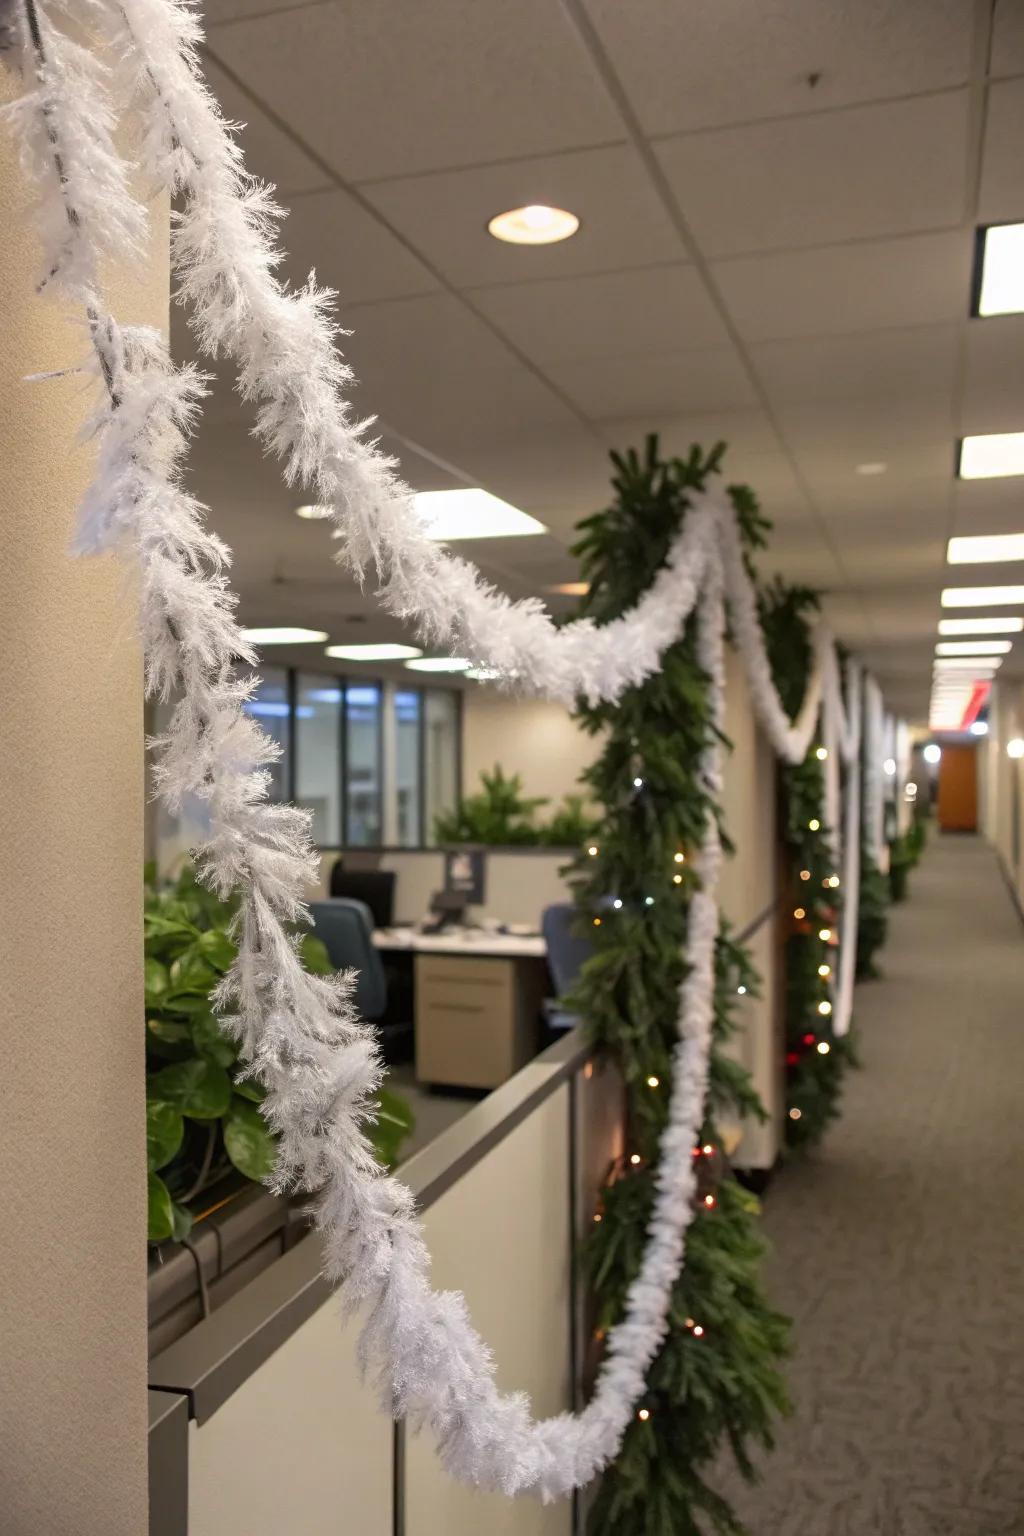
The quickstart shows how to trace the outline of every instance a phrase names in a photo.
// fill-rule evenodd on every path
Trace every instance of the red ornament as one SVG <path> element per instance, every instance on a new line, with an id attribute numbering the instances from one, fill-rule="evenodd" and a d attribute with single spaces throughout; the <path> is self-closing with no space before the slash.
<path id="1" fill-rule="evenodd" d="M 816 1036 L 812 1033 L 806 1033 L 803 1037 L 803 1044 L 806 1046 L 810 1046 L 814 1044 L 816 1040 Z"/>
<path id="2" fill-rule="evenodd" d="M 799 1063 L 799 1053 L 794 1051 L 786 1052 L 786 1063 L 790 1066 L 794 1066 Z"/>

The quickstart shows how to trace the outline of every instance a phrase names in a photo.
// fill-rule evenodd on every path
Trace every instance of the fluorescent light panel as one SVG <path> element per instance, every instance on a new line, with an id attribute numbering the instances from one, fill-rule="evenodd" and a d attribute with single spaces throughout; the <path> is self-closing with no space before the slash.
<path id="1" fill-rule="evenodd" d="M 243 638 L 258 646 L 322 642 L 328 639 L 327 632 L 299 627 L 279 626 L 243 628 L 241 632 Z"/>
<path id="2" fill-rule="evenodd" d="M 366 661 L 404 660 L 421 656 L 422 652 L 419 648 L 393 643 L 365 643 L 363 644 L 339 644 L 326 647 L 325 654 L 336 659 Z"/>
<path id="3" fill-rule="evenodd" d="M 938 633 L 943 636 L 995 635 L 1021 633 L 1024 629 L 1024 617 L 977 617 L 958 619 L 940 619 L 938 626 Z"/>
<path id="4" fill-rule="evenodd" d="M 998 606 L 1024 603 L 1024 585 L 994 585 L 978 587 L 951 587 L 943 589 L 941 596 L 941 604 L 942 608 L 961 607 Z"/>
<path id="5" fill-rule="evenodd" d="M 964 437 L 961 442 L 958 472 L 961 479 L 981 479 L 1012 476 L 1024 474 L 1024 432 L 974 435 Z"/>
<path id="6" fill-rule="evenodd" d="M 1012 642 L 1005 640 L 996 640 L 955 641 L 939 641 L 936 646 L 936 655 L 942 657 L 996 656 L 1008 653 L 1012 647 Z"/>
<path id="7" fill-rule="evenodd" d="M 1024 533 L 1017 534 L 953 537 L 948 541 L 946 561 L 950 564 L 991 563 L 1024 560 Z"/>
<path id="8" fill-rule="evenodd" d="M 1013 223 L 988 227 L 982 232 L 980 257 L 981 267 L 977 311 L 980 317 L 1024 312 L 1024 223 Z"/>
<path id="9" fill-rule="evenodd" d="M 935 671 L 956 671 L 963 670 L 972 671 L 980 674 L 990 669 L 994 669 L 1002 664 L 1002 656 L 976 659 L 971 657 L 937 657 L 932 664 Z"/>
<path id="10" fill-rule="evenodd" d="M 465 658 L 437 657 L 420 657 L 422 658 L 405 661 L 405 666 L 412 670 L 426 672 L 466 672 L 470 666 L 470 661 Z"/>
<path id="11" fill-rule="evenodd" d="M 418 493 L 414 498 L 415 506 L 423 521 L 425 530 L 429 537 L 444 542 L 456 540 L 537 535 L 546 532 L 545 526 L 536 519 L 480 488 L 460 489 Z"/>

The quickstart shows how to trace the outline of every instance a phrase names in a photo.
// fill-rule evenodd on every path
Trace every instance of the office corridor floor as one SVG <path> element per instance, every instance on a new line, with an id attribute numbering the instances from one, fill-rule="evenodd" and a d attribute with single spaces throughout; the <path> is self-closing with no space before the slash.
<path id="1" fill-rule="evenodd" d="M 904 904 L 892 910 L 882 979 L 859 986 L 854 1011 L 864 1068 L 848 1079 L 845 1112 L 817 1154 L 780 1172 L 765 1201 L 765 1227 L 775 1249 L 768 1273 L 773 1299 L 795 1319 L 795 1354 L 788 1371 L 795 1407 L 754 1489 L 727 1478 L 726 1488 L 753 1536 L 1008 1536 L 1024 1532 L 1024 933 L 989 848 L 975 838 L 933 836 Z"/>

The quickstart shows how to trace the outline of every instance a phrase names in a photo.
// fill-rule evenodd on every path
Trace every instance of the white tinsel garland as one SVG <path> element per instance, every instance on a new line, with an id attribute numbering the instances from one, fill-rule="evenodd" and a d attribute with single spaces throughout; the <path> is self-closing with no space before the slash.
<path id="1" fill-rule="evenodd" d="M 435 1293 L 411 1194 L 377 1165 L 362 1128 L 381 1072 L 374 1034 L 354 1013 L 350 977 L 316 978 L 305 973 L 286 925 L 301 919 L 315 860 L 305 813 L 266 800 L 273 746 L 242 709 L 251 689 L 234 673 L 238 658 L 251 659 L 235 623 L 223 545 L 203 528 L 203 511 L 180 484 L 180 467 L 203 382 L 192 369 L 175 369 L 155 332 L 120 327 L 104 308 L 95 272 L 103 249 L 131 253 L 144 223 L 111 138 L 113 116 L 100 67 L 24 2 L 24 46 L 36 87 L 13 114 L 41 193 L 45 278 L 85 306 L 106 396 L 93 421 L 99 447 L 96 477 L 81 511 L 79 550 L 129 544 L 142 571 L 141 619 L 150 694 L 182 696 L 165 736 L 155 743 L 158 792 L 172 809 L 188 793 L 207 801 L 212 831 L 198 853 L 199 875 L 219 893 L 239 892 L 238 955 L 216 998 L 223 1024 L 239 1041 L 246 1071 L 266 1085 L 264 1112 L 280 1139 L 276 1186 L 315 1192 L 327 1274 L 369 1312 L 360 1347 L 387 1410 L 431 1428 L 449 1471 L 473 1486 L 554 1497 L 588 1481 L 614 1457 L 663 1338 L 696 1193 L 692 1151 L 704 1111 L 713 1007 L 721 850 L 714 816 L 709 816 L 696 862 L 700 886 L 691 901 L 669 1107 L 645 1252 L 621 1321 L 611 1332 L 594 1395 L 583 1413 L 535 1422 L 523 1395 L 498 1393 L 492 1362 L 458 1295 Z M 774 686 L 732 510 L 717 491 L 695 497 L 665 566 L 633 611 L 603 628 L 584 621 L 558 630 L 535 602 L 513 604 L 427 537 L 406 487 L 351 414 L 340 390 L 350 381 L 323 292 L 287 293 L 274 277 L 270 200 L 244 174 L 239 153 L 198 73 L 196 14 L 179 0 L 97 0 L 93 11 L 146 118 L 141 160 L 148 179 L 184 197 L 173 245 L 182 293 L 205 351 L 235 358 L 242 395 L 258 404 L 258 433 L 299 479 L 333 507 L 346 557 L 359 572 L 375 571 L 383 601 L 428 640 L 463 650 L 519 687 L 561 699 L 612 699 L 653 673 L 696 609 L 700 662 L 708 674 L 713 724 L 723 721 L 725 600 L 759 715 L 777 752 L 791 763 L 803 759 L 822 714 L 841 752 L 851 748 L 832 644 L 819 628 L 807 695 L 795 724 L 788 721 Z M 720 747 L 712 729 L 701 769 L 713 799 L 721 788 Z"/>

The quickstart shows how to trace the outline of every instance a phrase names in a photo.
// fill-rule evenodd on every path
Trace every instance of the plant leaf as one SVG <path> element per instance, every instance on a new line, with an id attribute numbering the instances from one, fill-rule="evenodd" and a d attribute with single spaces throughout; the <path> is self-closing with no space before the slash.
<path id="1" fill-rule="evenodd" d="M 226 1151 L 234 1167 L 246 1177 L 259 1183 L 272 1172 L 276 1161 L 276 1143 L 258 1108 L 247 1100 L 236 1096 L 233 1100 L 224 1124 L 224 1139 Z"/>
<path id="2" fill-rule="evenodd" d="M 226 971 L 233 962 L 237 952 L 235 944 L 222 929 L 212 928 L 201 933 L 196 942 L 196 948 L 203 957 L 220 972 Z"/>
<path id="3" fill-rule="evenodd" d="M 149 1077 L 147 1087 L 148 1095 L 174 1105 L 183 1115 L 196 1120 L 216 1120 L 226 1113 L 231 1102 L 231 1081 L 223 1067 L 211 1061 L 195 1058 L 169 1065 Z"/>
<path id="4" fill-rule="evenodd" d="M 211 1010 L 207 1009 L 195 1015 L 192 1021 L 191 1032 L 192 1041 L 197 1052 L 200 1056 L 224 1067 L 231 1067 L 237 1059 L 237 1047 L 222 1031 L 215 1016 Z"/>
<path id="5" fill-rule="evenodd" d="M 150 1171 L 148 1178 L 148 1214 L 147 1237 L 149 1242 L 161 1242 L 172 1235 L 174 1223 L 171 1197 L 166 1185 L 156 1172 Z"/>
<path id="6" fill-rule="evenodd" d="M 170 1103 L 155 1099 L 148 1099 L 146 1107 L 147 1127 L 147 1162 L 150 1173 L 158 1170 L 171 1161 L 180 1148 L 184 1134 L 184 1123 L 180 1110 Z"/>
<path id="7" fill-rule="evenodd" d="M 331 963 L 324 942 L 310 932 L 303 934 L 300 946 L 300 956 L 304 967 L 309 974 L 320 975 L 332 974 L 334 969 Z"/>
<path id="8" fill-rule="evenodd" d="M 167 968 L 153 956 L 147 955 L 144 962 L 144 981 L 146 1008 L 159 1007 L 165 1000 L 169 984 L 169 978 Z"/>
<path id="9" fill-rule="evenodd" d="M 368 1125 L 367 1132 L 378 1159 L 388 1167 L 393 1166 L 402 1143 L 414 1128 L 415 1118 L 407 1101 L 390 1090 L 383 1088 L 379 1091 L 376 1119 Z"/>

